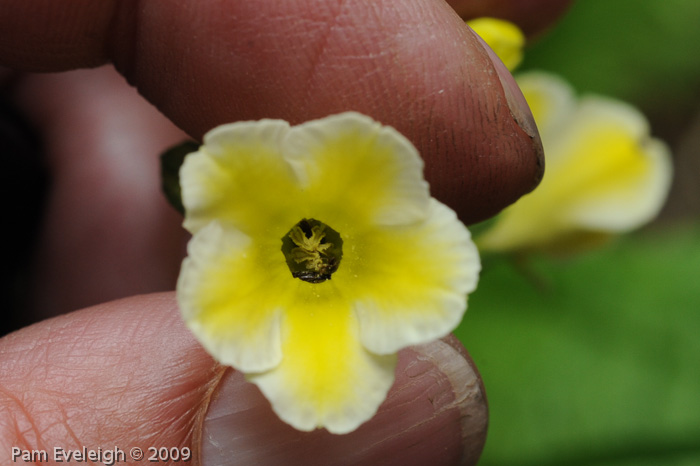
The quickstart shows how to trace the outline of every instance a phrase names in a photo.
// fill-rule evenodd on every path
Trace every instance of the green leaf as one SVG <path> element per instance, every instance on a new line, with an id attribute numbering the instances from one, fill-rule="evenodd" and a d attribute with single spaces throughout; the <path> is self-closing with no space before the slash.
<path id="1" fill-rule="evenodd" d="M 486 264 L 477 292 L 470 296 L 469 312 L 456 332 L 479 367 L 485 384 L 491 415 L 488 440 L 480 465 L 553 465 L 655 465 L 700 464 L 700 298 L 700 225 L 627 237 L 602 250 L 567 261 L 538 257 L 529 262 L 529 269 L 539 278 L 537 286 L 502 257 Z"/>
<path id="2" fill-rule="evenodd" d="M 184 208 L 181 197 L 181 189 L 179 181 L 179 170 L 187 155 L 198 150 L 199 144 L 193 141 L 185 141 L 165 151 L 161 156 L 161 165 L 162 187 L 164 194 L 171 205 L 179 212 L 184 215 Z"/>

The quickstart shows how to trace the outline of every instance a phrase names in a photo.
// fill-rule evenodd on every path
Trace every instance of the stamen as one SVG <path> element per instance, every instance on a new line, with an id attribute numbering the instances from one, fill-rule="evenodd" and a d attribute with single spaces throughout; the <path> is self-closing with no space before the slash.
<path id="1" fill-rule="evenodd" d="M 342 240 L 337 232 L 320 221 L 313 219 L 301 219 L 282 239 L 282 250 L 293 277 L 312 283 L 320 283 L 329 279 L 334 272 L 338 269 L 342 255 Z"/>

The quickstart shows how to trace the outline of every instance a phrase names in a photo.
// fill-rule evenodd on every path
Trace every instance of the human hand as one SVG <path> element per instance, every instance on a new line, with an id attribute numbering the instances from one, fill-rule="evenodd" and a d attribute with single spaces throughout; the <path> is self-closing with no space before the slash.
<path id="1" fill-rule="evenodd" d="M 348 109 L 362 111 L 408 135 L 424 156 L 434 195 L 458 210 L 465 222 L 488 216 L 534 186 L 541 172 L 541 154 L 530 115 L 507 73 L 496 76 L 489 54 L 445 5 L 422 6 L 385 3 L 350 5 L 288 5 L 265 12 L 266 5 L 171 4 L 150 3 L 112 13 L 113 5 L 85 2 L 67 19 L 50 10 L 61 5 L 4 1 L 0 29 L 0 62 L 22 69 L 54 71 L 111 61 L 164 113 L 195 138 L 220 122 L 266 117 L 285 118 L 294 123 Z M 222 445 L 224 457 L 244 463 L 267 454 L 276 461 L 290 457 L 341 458 L 354 462 L 395 458 L 425 464 L 421 451 L 433 460 L 476 462 L 485 435 L 486 407 L 478 376 L 462 351 L 442 342 L 401 352 L 396 384 L 379 414 L 355 433 L 337 438 L 321 431 L 307 434 L 293 431 L 274 417 L 265 400 L 237 374 L 219 367 L 195 344 L 180 322 L 172 296 L 158 294 L 105 304 L 30 327 L 2 340 L 3 410 L 1 455 L 9 454 L 11 446 L 77 448 L 82 445 L 188 446 L 199 451 L 199 441 L 204 435 L 203 464 L 213 464 L 211 444 Z M 66 74 L 22 77 L 13 87 L 16 102 L 43 132 L 54 179 L 39 255 L 34 305 L 43 316 L 122 296 L 172 287 L 182 255 L 183 237 L 176 218 L 158 194 L 157 153 L 184 135 L 145 103 L 108 68 Z M 217 410 L 233 409 L 234 417 L 218 419 Z M 220 14 L 223 7 L 232 8 L 230 16 Z M 216 401 L 206 414 L 213 393 Z"/>
<path id="2" fill-rule="evenodd" d="M 378 415 L 349 435 L 335 436 L 323 430 L 301 433 L 279 420 L 257 388 L 244 380 L 242 374 L 216 364 L 194 339 L 181 321 L 172 292 L 129 298 L 70 313 L 21 330 L 0 340 L 2 384 L 0 394 L 0 463 L 10 464 L 12 447 L 28 450 L 46 450 L 51 460 L 54 447 L 73 450 L 120 447 L 128 464 L 142 464 L 129 457 L 131 448 L 140 448 L 148 458 L 151 448 L 188 448 L 196 464 L 319 464 L 437 464 L 474 463 L 483 445 L 487 418 L 483 387 L 468 357 L 456 340 L 450 339 L 401 351 L 396 382 Z"/>

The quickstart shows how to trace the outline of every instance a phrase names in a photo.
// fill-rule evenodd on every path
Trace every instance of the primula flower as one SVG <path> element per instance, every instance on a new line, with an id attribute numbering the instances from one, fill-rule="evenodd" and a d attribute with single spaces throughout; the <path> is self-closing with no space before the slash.
<path id="1" fill-rule="evenodd" d="M 508 21 L 500 19 L 487 17 L 480 17 L 466 22 L 469 27 L 484 40 L 509 70 L 515 69 L 520 63 L 523 57 L 523 50 L 525 43 L 525 37 L 522 31 L 514 24 Z"/>
<path id="2" fill-rule="evenodd" d="M 346 113 L 292 127 L 280 119 L 228 124 L 209 131 L 198 151 L 187 156 L 180 172 L 186 228 L 193 234 L 177 285 L 177 298 L 186 324 L 214 358 L 241 371 L 260 388 L 282 420 L 303 431 L 323 427 L 334 433 L 348 433 L 373 416 L 393 383 L 397 351 L 406 346 L 423 343 L 444 336 L 456 327 L 465 311 L 467 294 L 475 289 L 480 263 L 468 231 L 451 209 L 431 198 L 422 174 L 422 162 L 415 148 L 398 132 L 357 113 Z"/>
<path id="3" fill-rule="evenodd" d="M 656 216 L 666 199 L 672 176 L 671 158 L 667 147 L 660 141 L 650 137 L 648 123 L 642 114 L 631 106 L 612 99 L 591 96 L 577 100 L 570 86 L 555 76 L 539 72 L 531 72 L 517 77 L 517 81 L 531 109 L 539 129 L 547 161 L 545 176 L 535 191 L 523 197 L 499 216 L 493 226 L 476 240 L 481 250 L 523 251 L 540 249 L 561 252 L 575 251 L 598 243 L 614 234 L 638 228 Z"/>

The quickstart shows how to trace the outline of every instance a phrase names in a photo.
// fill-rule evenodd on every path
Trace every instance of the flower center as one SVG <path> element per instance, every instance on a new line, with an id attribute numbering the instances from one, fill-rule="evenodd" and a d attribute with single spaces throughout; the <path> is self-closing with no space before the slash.
<path id="1" fill-rule="evenodd" d="M 338 269 L 342 255 L 342 240 L 339 233 L 320 221 L 313 219 L 301 219 L 282 239 L 282 251 L 293 277 L 311 283 L 320 283 L 331 278 L 332 274 Z"/>

